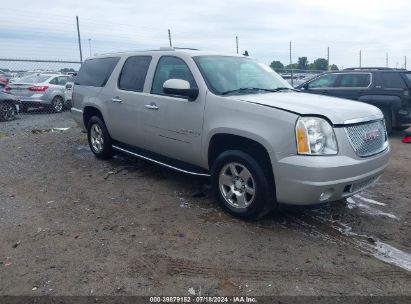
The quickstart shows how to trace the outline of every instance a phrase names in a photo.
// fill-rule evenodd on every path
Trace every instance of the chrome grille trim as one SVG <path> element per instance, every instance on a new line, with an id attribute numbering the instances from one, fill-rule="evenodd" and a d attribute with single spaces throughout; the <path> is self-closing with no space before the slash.
<path id="1" fill-rule="evenodd" d="M 388 139 L 385 126 L 384 119 L 370 121 L 369 122 L 348 126 L 344 128 L 351 145 L 355 152 L 359 157 L 368 157 L 379 153 L 385 150 L 388 146 Z"/>

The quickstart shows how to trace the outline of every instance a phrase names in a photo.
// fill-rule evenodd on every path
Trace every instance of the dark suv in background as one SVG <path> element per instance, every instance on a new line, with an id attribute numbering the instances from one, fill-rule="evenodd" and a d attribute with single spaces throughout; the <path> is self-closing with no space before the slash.
<path id="1" fill-rule="evenodd" d="M 350 68 L 341 71 L 329 72 L 324 73 L 298 86 L 297 88 L 307 93 L 326 95 L 356 100 L 374 105 L 381 109 L 385 117 L 387 130 L 389 132 L 394 128 L 402 130 L 408 128 L 411 122 L 411 101 L 410 97 L 411 91 L 411 71 L 401 69 L 379 68 Z"/>

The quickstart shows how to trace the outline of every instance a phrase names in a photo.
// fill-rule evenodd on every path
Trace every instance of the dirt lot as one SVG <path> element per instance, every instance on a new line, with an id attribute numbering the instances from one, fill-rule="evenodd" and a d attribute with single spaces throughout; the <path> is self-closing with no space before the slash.
<path id="1" fill-rule="evenodd" d="M 110 161 L 101 161 L 94 158 L 87 145 L 86 136 L 72 123 L 67 112 L 60 114 L 27 114 L 12 122 L 0 124 L 0 295 L 188 295 L 192 294 L 215 295 L 411 295 L 411 145 L 399 143 L 403 134 L 395 134 L 391 137 L 392 159 L 389 167 L 375 187 L 349 200 L 308 209 L 284 207 L 259 222 L 246 222 L 234 219 L 222 212 L 211 192 L 207 180 L 188 176 L 148 163 L 118 155 Z"/>

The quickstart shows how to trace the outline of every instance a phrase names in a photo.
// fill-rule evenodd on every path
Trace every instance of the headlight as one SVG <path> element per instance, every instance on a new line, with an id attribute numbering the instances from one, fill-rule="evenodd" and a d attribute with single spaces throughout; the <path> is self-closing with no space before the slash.
<path id="1" fill-rule="evenodd" d="M 335 134 L 333 129 L 329 123 L 324 119 L 316 117 L 300 117 L 297 122 L 296 127 L 296 132 L 297 146 L 298 154 L 313 155 L 330 155 L 337 154 L 338 149 Z"/>

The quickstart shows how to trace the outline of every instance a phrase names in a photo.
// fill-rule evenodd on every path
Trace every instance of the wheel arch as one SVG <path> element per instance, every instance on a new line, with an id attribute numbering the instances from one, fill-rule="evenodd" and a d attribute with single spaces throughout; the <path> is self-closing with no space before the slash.
<path id="1" fill-rule="evenodd" d="M 208 167 L 212 169 L 213 164 L 216 159 L 219 155 L 225 151 L 230 150 L 239 150 L 247 153 L 252 156 L 256 157 L 256 161 L 260 163 L 272 179 L 274 179 L 273 169 L 271 161 L 270 150 L 271 149 L 267 149 L 266 145 L 247 136 L 236 134 L 223 132 L 221 133 L 216 133 L 212 135 L 208 143 L 207 155 L 207 159 Z"/>

